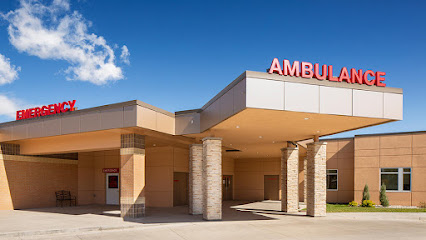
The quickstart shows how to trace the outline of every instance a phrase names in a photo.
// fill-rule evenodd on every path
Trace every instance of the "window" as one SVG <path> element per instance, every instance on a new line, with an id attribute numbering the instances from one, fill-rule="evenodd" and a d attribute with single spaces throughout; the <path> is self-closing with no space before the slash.
<path id="1" fill-rule="evenodd" d="M 381 185 L 384 184 L 386 185 L 386 190 L 389 191 L 410 191 L 411 189 L 411 168 L 382 168 L 381 171 Z"/>
<path id="2" fill-rule="evenodd" d="M 327 170 L 327 190 L 338 190 L 338 170 L 334 169 L 335 170 Z"/>

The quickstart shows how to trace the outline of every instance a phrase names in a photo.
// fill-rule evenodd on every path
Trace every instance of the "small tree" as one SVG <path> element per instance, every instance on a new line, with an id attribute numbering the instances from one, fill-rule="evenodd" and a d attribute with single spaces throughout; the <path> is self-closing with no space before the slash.
<path id="1" fill-rule="evenodd" d="M 367 184 L 366 183 L 363 191 L 363 195 L 362 202 L 365 200 L 370 200 L 370 198 L 369 189 Z"/>
<path id="2" fill-rule="evenodd" d="M 385 207 L 389 206 L 389 202 L 387 197 L 386 194 L 386 185 L 384 184 L 382 184 L 380 191 L 380 201 L 381 205 Z"/>

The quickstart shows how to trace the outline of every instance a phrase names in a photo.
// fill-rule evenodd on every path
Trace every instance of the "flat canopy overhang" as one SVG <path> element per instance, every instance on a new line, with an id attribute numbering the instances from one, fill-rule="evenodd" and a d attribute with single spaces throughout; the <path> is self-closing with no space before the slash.
<path id="1" fill-rule="evenodd" d="M 203 132 L 196 134 L 189 134 L 185 136 L 200 139 L 209 136 L 214 136 L 223 138 L 223 146 L 229 152 L 225 152 L 226 156 L 233 158 L 281 157 L 280 148 L 285 147 L 287 141 L 296 142 L 313 138 L 313 136 L 325 136 L 342 132 L 376 125 L 388 122 L 395 121 L 386 119 L 361 117 L 334 115 L 313 113 L 271 110 L 263 109 L 247 108 Z"/>
<path id="2" fill-rule="evenodd" d="M 402 120 L 402 110 L 403 100 L 402 89 L 385 87 L 369 86 L 339 82 L 320 81 L 315 79 L 306 79 L 272 74 L 247 71 L 229 85 L 202 108 L 197 110 L 180 112 L 176 113 L 176 130 L 178 134 L 199 139 L 208 136 L 222 137 L 224 147 L 230 151 L 225 153 L 229 156 L 237 158 L 264 157 L 280 157 L 280 150 L 287 141 L 297 142 L 318 136 L 320 137 L 376 125 L 394 121 Z"/>

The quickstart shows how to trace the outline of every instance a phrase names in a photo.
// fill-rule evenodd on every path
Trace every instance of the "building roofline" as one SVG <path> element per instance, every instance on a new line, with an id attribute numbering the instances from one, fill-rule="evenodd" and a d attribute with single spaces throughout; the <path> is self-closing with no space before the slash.
<path id="1" fill-rule="evenodd" d="M 162 109 L 141 101 L 139 100 L 131 100 L 131 101 L 109 104 L 95 107 L 80 109 L 74 110 L 76 111 L 55 114 L 26 119 L 10 121 L 8 122 L 0 123 L 0 127 L 2 127 L 19 123 L 19 124 L 37 120 L 44 119 L 54 118 L 60 116 L 75 115 L 90 112 L 104 110 L 111 109 L 119 107 L 133 106 L 135 105 L 147 108 L 160 113 L 173 117 L 175 117 L 175 114 Z"/>
<path id="2" fill-rule="evenodd" d="M 416 134 L 426 134 L 426 131 L 408 131 L 406 132 L 398 132 L 382 133 L 364 134 L 353 135 L 355 136 L 353 137 L 342 137 L 322 139 L 319 141 L 327 141 L 344 140 L 348 140 L 353 139 L 356 137 L 362 137 L 381 136 L 397 135 Z"/>
<path id="3" fill-rule="evenodd" d="M 314 79 L 309 79 L 298 77 L 288 76 L 284 76 L 276 74 L 270 74 L 265 72 L 245 71 L 241 74 L 223 89 L 210 100 L 200 109 L 195 109 L 180 111 L 173 113 L 138 100 L 135 100 L 112 104 L 78 110 L 72 112 L 60 113 L 59 115 L 83 113 L 85 112 L 97 110 L 102 110 L 110 108 L 114 108 L 124 106 L 138 105 L 172 117 L 179 115 L 191 113 L 200 113 L 240 82 L 245 79 L 250 77 L 264 79 L 288 82 L 300 83 L 314 85 L 334 87 L 380 92 L 403 94 L 403 90 L 400 88 L 382 87 L 353 84 L 348 85 L 344 83 L 326 81 L 322 81 Z M 29 119 L 19 120 L 19 122 L 24 122 L 36 119 L 53 117 L 58 114 L 50 115 Z M 0 126 L 4 126 L 18 122 L 14 121 L 0 123 Z"/>
<path id="4" fill-rule="evenodd" d="M 175 112 L 175 115 L 181 115 L 193 113 L 199 113 L 203 110 L 201 109 L 193 109 L 191 110 L 187 110 Z"/>
<path id="5" fill-rule="evenodd" d="M 332 141 L 347 140 L 352 140 L 355 138 L 353 137 L 342 137 L 340 138 L 334 138 L 320 139 L 320 142 Z"/>
<path id="6" fill-rule="evenodd" d="M 426 131 L 408 131 L 406 132 L 396 132 L 386 133 L 382 133 L 366 134 L 354 135 L 354 137 L 362 137 L 375 136 L 379 136 L 396 135 L 413 134 L 421 134 L 426 133 Z"/>

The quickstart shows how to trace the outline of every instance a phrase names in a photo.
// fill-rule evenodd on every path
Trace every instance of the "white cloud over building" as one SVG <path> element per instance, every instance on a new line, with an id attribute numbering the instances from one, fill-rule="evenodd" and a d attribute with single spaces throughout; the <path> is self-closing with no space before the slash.
<path id="1" fill-rule="evenodd" d="M 49 5 L 45 4 L 41 1 L 33 0 L 20 0 L 20 7 L 3 15 L 3 18 L 9 22 L 8 31 L 10 43 L 20 52 L 39 57 L 40 59 L 61 60 L 66 61 L 71 65 L 64 71 L 68 80 L 76 80 L 87 81 L 97 85 L 102 85 L 112 81 L 123 79 L 124 77 L 122 68 L 116 64 L 115 54 L 113 48 L 108 44 L 104 38 L 88 31 L 91 24 L 77 11 L 72 11 L 68 0 L 55 0 Z M 123 46 L 121 56 L 123 62 L 128 64 L 128 58 L 130 54 L 126 46 Z"/>

